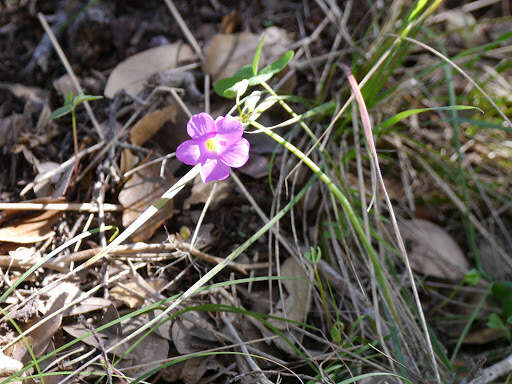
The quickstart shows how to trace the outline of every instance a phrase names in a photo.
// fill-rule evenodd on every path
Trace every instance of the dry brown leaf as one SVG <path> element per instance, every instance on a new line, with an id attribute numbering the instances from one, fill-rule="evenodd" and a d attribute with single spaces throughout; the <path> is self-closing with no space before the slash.
<path id="1" fill-rule="evenodd" d="M 163 374 L 161 377 L 164 381 L 171 383 L 178 381 L 188 384 L 196 384 L 201 382 L 201 380 L 207 371 L 212 370 L 217 370 L 222 367 L 217 361 L 214 356 L 201 356 L 189 359 L 181 363 L 175 364 L 164 369 Z"/>
<path id="2" fill-rule="evenodd" d="M 133 145 L 141 146 L 154 136 L 153 135 L 170 119 L 174 123 L 176 122 L 177 110 L 176 105 L 171 105 L 164 108 L 155 110 L 147 114 L 135 124 L 130 133 L 130 138 Z"/>
<path id="3" fill-rule="evenodd" d="M 223 17 L 221 23 L 221 30 L 223 34 L 232 34 L 239 24 L 240 24 L 241 20 L 239 13 L 235 10 L 233 10 L 233 11 Z"/>
<path id="4" fill-rule="evenodd" d="M 185 354 L 197 352 L 208 348 L 212 346 L 211 342 L 215 342 L 218 341 L 212 332 L 208 330 L 212 328 L 203 312 L 187 312 L 173 322 L 171 330 L 171 337 L 177 351 L 181 354 Z"/>
<path id="5" fill-rule="evenodd" d="M 125 148 L 121 153 L 120 162 L 120 170 L 122 174 L 123 174 L 132 169 L 138 162 L 138 158 L 133 153 L 130 149 Z"/>
<path id="6" fill-rule="evenodd" d="M 54 235 L 52 228 L 59 218 L 59 211 L 43 211 L 29 217 L 22 218 L 8 224 L 0 229 L 0 241 L 26 244 L 33 243 L 44 240 Z"/>
<path id="7" fill-rule="evenodd" d="M 145 82 L 149 77 L 157 73 L 174 68 L 188 62 L 193 61 L 196 57 L 192 50 L 188 45 L 181 42 L 177 42 L 172 44 L 164 45 L 146 50 L 138 53 L 128 58 L 116 66 L 109 76 L 104 93 L 106 97 L 113 98 L 116 93 L 123 89 L 129 93 L 136 94 L 142 90 Z"/>
<path id="8" fill-rule="evenodd" d="M 425 275 L 450 280 L 461 280 L 469 270 L 470 266 L 465 256 L 460 248 L 450 235 L 443 229 L 437 225 L 431 222 L 418 219 L 406 220 L 399 222 L 399 228 L 407 248 L 409 260 L 413 269 Z"/>
<path id="9" fill-rule="evenodd" d="M 118 285 L 111 289 L 110 293 L 113 299 L 123 303 L 132 309 L 137 308 L 143 305 L 146 299 L 151 299 L 150 295 L 141 286 L 135 279 L 130 278 L 129 280 L 122 282 L 122 286 Z M 152 279 L 145 282 L 156 291 L 165 286 L 166 281 L 162 279 Z"/>
<path id="10" fill-rule="evenodd" d="M 63 291 L 53 299 L 52 303 L 45 316 L 51 318 L 26 336 L 7 349 L 9 355 L 15 359 L 25 363 L 27 363 L 31 358 L 30 354 L 27 349 L 25 343 L 29 344 L 35 356 L 40 357 L 47 347 L 56 332 L 61 328 L 62 318 L 62 314 L 50 317 L 53 313 L 62 308 L 65 304 L 68 295 L 67 291 Z M 27 329 L 43 319 L 36 317 L 27 323 L 23 330 Z"/>
<path id="11" fill-rule="evenodd" d="M 54 87 L 63 99 L 66 99 L 67 95 L 71 92 L 74 98 L 75 97 L 76 97 L 79 93 L 73 83 L 69 74 L 64 74 L 64 75 L 57 79 L 53 81 L 53 85 Z"/>
<path id="12" fill-rule="evenodd" d="M 273 315 L 280 317 L 299 322 L 303 322 L 309 313 L 311 297 L 310 292 L 310 286 L 308 276 L 302 267 L 294 257 L 288 257 L 285 262 L 281 265 L 280 272 L 280 276 L 285 277 L 292 277 L 297 279 L 289 280 L 282 280 L 282 284 L 288 296 L 280 300 L 277 304 L 278 311 Z M 277 328 L 282 330 L 287 328 L 287 324 L 279 320 L 271 320 L 272 324 Z"/>
<path id="13" fill-rule="evenodd" d="M 282 280 L 282 284 L 287 295 L 279 300 L 276 306 L 277 310 L 273 315 L 298 322 L 304 322 L 310 310 L 311 302 L 311 289 L 308 277 L 306 273 L 302 267 L 294 257 L 290 257 L 281 265 L 280 272 L 280 277 L 292 277 L 297 278 L 292 280 Z M 301 341 L 304 335 L 294 330 L 288 330 L 289 323 L 271 318 L 270 322 L 273 326 L 281 330 L 285 336 L 289 339 Z M 295 350 L 281 338 L 277 338 L 272 341 L 278 348 L 292 355 L 296 355 Z"/>
<path id="14" fill-rule="evenodd" d="M 184 202 L 184 209 L 189 209 L 191 205 L 202 203 L 206 203 L 207 200 L 215 184 L 215 183 L 203 183 L 201 179 L 198 175 L 194 181 L 194 186 L 192 187 L 191 194 Z M 216 186 L 215 193 L 210 204 L 213 209 L 221 202 L 227 198 L 230 194 L 233 188 L 233 182 L 229 179 L 225 179 L 227 180 L 218 181 Z"/>
<path id="15" fill-rule="evenodd" d="M 257 179 L 264 177 L 268 175 L 270 161 L 269 161 L 268 157 L 256 154 L 251 154 L 247 162 L 243 167 L 239 168 L 239 171 L 242 173 Z"/>
<path id="16" fill-rule="evenodd" d="M 23 364 L 19 361 L 5 355 L 1 352 L 0 353 L 0 379 L 3 379 L 19 371 L 23 368 Z"/>
<path id="17" fill-rule="evenodd" d="M 203 70 L 207 73 L 213 76 L 214 80 L 231 76 L 243 66 L 251 63 L 255 52 L 257 48 L 262 35 L 258 35 L 246 32 L 234 34 L 217 34 L 210 40 L 205 51 L 205 60 L 203 64 Z M 264 30 L 265 38 L 260 57 L 260 63 L 262 67 L 275 59 L 286 51 L 290 41 L 288 38 L 285 30 L 275 27 L 271 27 Z"/>
<path id="18" fill-rule="evenodd" d="M 133 174 L 123 187 L 118 197 L 119 201 L 125 209 L 123 212 L 122 223 L 125 228 L 132 223 L 143 211 L 160 198 L 162 194 L 174 184 L 174 180 L 172 177 L 160 178 L 160 164 L 153 164 L 139 170 Z M 163 207 L 132 236 L 133 241 L 144 241 L 150 238 L 157 229 L 168 219 L 173 216 L 173 202 L 171 200 Z"/>

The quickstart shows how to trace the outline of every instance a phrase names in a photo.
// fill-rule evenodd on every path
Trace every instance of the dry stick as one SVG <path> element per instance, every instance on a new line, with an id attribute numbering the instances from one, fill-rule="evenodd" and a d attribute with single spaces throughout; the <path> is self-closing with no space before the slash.
<path id="1" fill-rule="evenodd" d="M 170 11 L 176 20 L 189 43 L 191 44 L 195 51 L 202 61 L 204 61 L 204 56 L 200 47 L 197 41 L 193 35 L 178 11 L 172 0 L 164 0 Z"/>
<path id="2" fill-rule="evenodd" d="M 53 46 L 56 51 L 66 70 L 71 79 L 74 86 L 77 91 L 83 93 L 83 90 L 80 85 L 77 78 L 74 73 L 69 62 L 66 57 L 55 36 L 42 13 L 38 13 L 38 18 L 44 29 L 51 41 Z M 88 101 L 84 101 L 84 105 L 87 112 L 100 138 L 104 139 L 104 134 L 100 125 L 96 119 L 90 106 Z"/>
<path id="3" fill-rule="evenodd" d="M 360 91 L 356 80 L 349 67 L 342 63 L 340 65 L 347 77 L 358 104 L 364 131 L 370 153 L 376 168 L 378 179 L 383 191 L 399 247 L 401 253 L 405 262 L 406 267 L 420 318 L 425 337 L 435 373 L 438 383 L 442 383 L 435 355 L 429 333 L 427 324 L 411 267 L 405 246 L 399 230 L 398 225 L 389 196 L 387 192 L 380 168 L 378 157 L 373 137 L 371 123 L 367 109 L 364 100 Z"/>
<path id="4" fill-rule="evenodd" d="M 504 375 L 512 371 L 512 354 L 507 357 L 507 358 L 483 370 L 480 375 L 470 382 L 470 384 L 486 384 L 492 382 L 499 377 Z"/>
<path id="5" fill-rule="evenodd" d="M 94 203 L 0 203 L 0 210 L 33 210 L 37 211 L 42 210 L 68 211 L 72 211 L 89 212 L 94 213 L 98 212 L 98 205 Z M 106 212 L 111 212 L 122 211 L 123 207 L 121 205 L 111 204 L 103 204 L 103 210 Z"/>

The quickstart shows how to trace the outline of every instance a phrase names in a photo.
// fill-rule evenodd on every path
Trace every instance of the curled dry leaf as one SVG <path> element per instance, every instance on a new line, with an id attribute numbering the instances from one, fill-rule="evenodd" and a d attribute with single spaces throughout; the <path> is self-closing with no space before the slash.
<path id="1" fill-rule="evenodd" d="M 118 197 L 119 201 L 125 209 L 123 212 L 122 221 L 123 226 L 127 227 L 147 208 L 158 200 L 162 194 L 174 184 L 174 179 L 171 177 L 160 178 L 160 164 L 153 164 L 139 170 L 133 174 L 123 187 Z M 143 225 L 137 231 L 131 238 L 135 241 L 144 241 L 150 238 L 159 227 L 168 219 L 173 216 L 173 202 L 171 200 L 163 207 L 149 220 Z"/>
<path id="2" fill-rule="evenodd" d="M 132 94 L 136 94 L 142 90 L 145 82 L 149 77 L 159 72 L 175 68 L 188 62 L 193 61 L 196 57 L 192 50 L 188 45 L 181 42 L 177 42 L 172 44 L 164 45 L 146 50 L 136 54 L 130 57 L 116 66 L 110 75 L 107 82 L 104 93 L 106 97 L 111 98 L 120 90 L 124 90 Z"/>
<path id="3" fill-rule="evenodd" d="M 33 215 L 15 220 L 0 229 L 0 241 L 27 244 L 33 243 L 47 239 L 54 235 L 53 226 L 57 221 L 60 215 L 58 211 L 43 211 Z"/>
<path id="4" fill-rule="evenodd" d="M 417 219 L 413 220 L 404 220 L 399 223 L 399 228 L 406 245 L 411 266 L 416 271 L 428 276 L 451 280 L 458 280 L 464 277 L 470 268 L 468 261 L 460 248 L 450 235 L 443 229 L 434 223 L 424 220 Z"/>
<path id="5" fill-rule="evenodd" d="M 252 61 L 262 35 L 264 32 L 265 38 L 260 57 L 260 65 L 263 66 L 275 59 L 286 51 L 290 41 L 285 30 L 275 27 L 265 29 L 262 34 L 258 35 L 246 32 L 234 34 L 216 34 L 208 43 L 205 52 L 205 60 L 203 64 L 203 70 L 207 73 L 213 76 L 215 80 L 222 78 L 231 76 L 243 66 L 252 63 Z"/>

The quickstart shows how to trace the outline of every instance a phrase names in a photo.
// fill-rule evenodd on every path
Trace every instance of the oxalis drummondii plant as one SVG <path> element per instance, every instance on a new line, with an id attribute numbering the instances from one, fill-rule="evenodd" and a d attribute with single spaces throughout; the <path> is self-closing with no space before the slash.
<path id="1" fill-rule="evenodd" d="M 283 70 L 293 57 L 293 51 L 289 51 L 271 64 L 258 71 L 260 53 L 263 43 L 262 39 L 256 52 L 252 65 L 245 66 L 232 77 L 218 81 L 215 85 L 215 91 L 222 96 L 235 99 L 235 104 L 228 115 L 219 117 L 215 120 L 207 113 L 200 113 L 191 117 L 186 128 L 190 138 L 177 148 L 176 155 L 179 160 L 193 167 L 156 202 L 138 217 L 132 224 L 99 253 L 51 285 L 53 286 L 95 263 L 128 238 L 199 174 L 204 183 L 228 178 L 232 168 L 242 167 L 249 158 L 249 143 L 242 135 L 250 129 L 252 133 L 264 133 L 298 157 L 326 186 L 345 211 L 363 246 L 371 259 L 379 286 L 392 317 L 398 322 L 399 318 L 390 291 L 390 284 L 385 275 L 370 240 L 363 229 L 362 223 L 345 194 L 317 164 L 296 147 L 275 132 L 274 128 L 287 126 L 298 123 L 318 144 L 317 139 L 305 123 L 304 119 L 326 111 L 333 105 L 325 104 L 311 110 L 303 115 L 296 115 L 286 102 L 286 98 L 278 95 L 267 83 L 273 76 Z M 304 194 L 312 184 L 312 179 L 287 205 L 254 235 L 217 265 L 208 272 L 182 294 L 166 302 L 166 309 L 150 321 L 116 344 L 108 347 L 105 352 L 111 351 L 121 344 L 150 329 L 165 319 L 183 302 L 198 292 L 202 287 L 283 217 Z M 357 84 L 348 67 L 342 66 L 346 74 L 357 101 L 367 140 L 377 174 L 387 198 L 379 167 L 371 132 L 369 117 Z M 259 117 L 277 102 L 292 115 L 291 119 L 273 127 L 266 127 L 258 122 Z M 416 302 L 432 358 L 432 364 L 436 364 L 411 271 L 399 233 L 396 228 L 397 237 L 410 277 L 415 294 Z M 55 250 L 26 273 L 30 273 L 67 246 L 97 231 L 90 231 L 72 240 Z M 23 279 L 19 279 L 9 290 L 0 297 L 2 303 Z M 39 360 L 39 362 L 64 348 L 70 347 L 79 338 Z M 261 86 L 265 91 L 254 91 L 245 96 L 250 87 Z M 12 379 L 33 366 L 37 367 L 36 360 L 10 379 Z M 136 380 L 142 380 L 154 372 L 150 372 Z M 392 220 L 396 227 L 396 221 L 390 209 Z"/>
<path id="2" fill-rule="evenodd" d="M 90 266 L 123 242 L 199 174 L 205 183 L 228 178 L 232 170 L 245 164 L 249 157 L 249 142 L 242 136 L 247 132 L 267 135 L 291 152 L 325 184 L 335 200 L 341 205 L 373 266 L 379 288 L 384 299 L 383 306 L 389 314 L 389 318 L 395 321 L 395 330 L 400 331 L 402 327 L 389 282 L 369 236 L 363 228 L 363 223 L 340 186 L 315 162 L 291 143 L 276 133 L 275 128 L 299 124 L 317 145 L 319 141 L 305 123 L 305 119 L 332 109 L 332 102 L 322 105 L 298 116 L 287 103 L 287 98 L 278 95 L 268 83 L 271 78 L 285 68 L 293 57 L 291 50 L 269 65 L 258 71 L 260 53 L 263 45 L 263 39 L 259 45 L 252 64 L 242 68 L 232 77 L 218 81 L 215 85 L 215 90 L 219 95 L 236 100 L 229 113 L 214 120 L 210 115 L 203 113 L 192 116 L 186 128 L 190 138 L 179 146 L 176 153 L 178 159 L 193 167 L 154 204 L 144 212 L 123 232 L 99 253 L 55 282 L 51 286 Z M 243 252 L 282 218 L 304 195 L 314 180 L 312 178 L 286 206 L 258 231 L 220 263 L 214 267 L 182 294 L 168 299 L 143 311 L 160 306 L 165 308 L 160 314 L 121 341 L 106 348 L 105 352 L 111 352 L 118 346 L 157 326 L 177 310 L 180 304 L 204 288 L 205 284 Z M 357 83 L 349 68 L 340 64 L 346 75 L 358 106 L 371 159 L 386 200 L 399 245 L 410 279 L 416 304 L 415 310 L 423 330 L 434 373 L 440 381 L 436 360 L 412 274 L 404 247 L 381 175 L 368 113 Z M 291 115 L 290 119 L 276 126 L 266 127 L 259 122 L 260 116 L 277 102 Z M 89 231 L 61 246 L 43 259 L 10 287 L 0 298 L 0 303 L 6 299 L 25 277 L 67 247 L 93 233 Z M 38 360 L 40 362 L 82 340 L 86 336 L 76 339 Z M 8 380 L 13 379 L 37 364 L 33 362 Z M 151 371 L 135 380 L 140 381 L 156 372 Z M 250 88 L 259 86 L 264 89 L 249 92 Z M 101 358 L 97 357 L 86 364 L 82 369 Z M 110 323 L 97 329 L 99 330 L 114 324 Z M 327 153 L 321 151 L 322 156 L 328 157 Z M 138 311 L 130 316 L 143 313 Z"/>

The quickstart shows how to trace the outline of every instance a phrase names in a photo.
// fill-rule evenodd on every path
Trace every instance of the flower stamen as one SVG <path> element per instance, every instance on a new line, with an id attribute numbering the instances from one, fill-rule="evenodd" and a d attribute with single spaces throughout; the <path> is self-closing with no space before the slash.
<path id="1" fill-rule="evenodd" d="M 211 139 L 206 140 L 205 145 L 206 149 L 212 152 L 216 152 L 216 144 L 214 139 L 213 138 L 209 138 Z"/>

